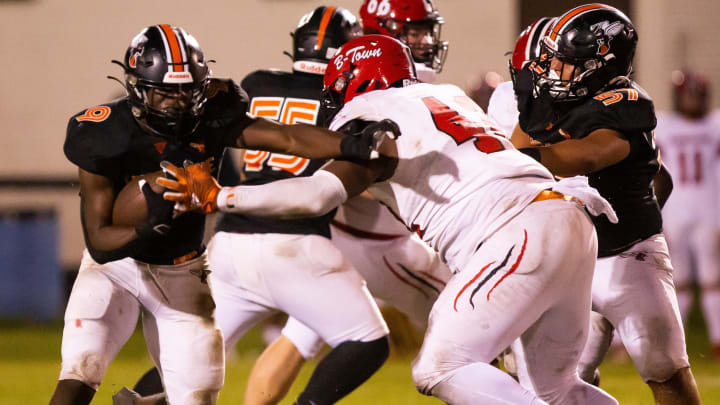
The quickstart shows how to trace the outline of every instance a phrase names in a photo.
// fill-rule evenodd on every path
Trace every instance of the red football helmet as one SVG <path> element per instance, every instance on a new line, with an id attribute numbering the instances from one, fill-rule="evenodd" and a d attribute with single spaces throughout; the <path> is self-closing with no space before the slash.
<path id="1" fill-rule="evenodd" d="M 442 68 L 447 55 L 448 41 L 441 41 L 441 27 L 444 21 L 435 7 L 432 0 L 364 0 L 360 10 L 360 16 L 365 34 L 383 34 L 395 37 L 410 47 L 414 60 L 425 65 L 439 73 Z"/>
<path id="2" fill-rule="evenodd" d="M 672 72 L 671 77 L 673 88 L 673 105 L 675 110 L 691 118 L 701 118 L 706 114 L 709 108 L 709 94 L 710 84 L 708 79 L 705 75 L 689 69 L 676 70 Z"/>
<path id="3" fill-rule="evenodd" d="M 342 46 L 328 64 L 324 77 L 324 87 L 321 98 L 324 120 L 327 125 L 330 120 L 342 107 L 346 103 L 361 94 L 376 90 L 386 89 L 390 87 L 400 87 L 418 82 L 410 49 L 403 43 L 391 37 L 383 35 L 367 35 L 350 40 Z"/>
<path id="4" fill-rule="evenodd" d="M 549 32 L 550 27 L 557 19 L 556 17 L 552 18 L 548 17 L 541 17 L 526 28 L 517 38 L 511 61 L 512 67 L 517 70 L 522 69 L 524 63 L 531 59 L 537 59 L 540 55 L 540 51 L 542 38 Z"/>

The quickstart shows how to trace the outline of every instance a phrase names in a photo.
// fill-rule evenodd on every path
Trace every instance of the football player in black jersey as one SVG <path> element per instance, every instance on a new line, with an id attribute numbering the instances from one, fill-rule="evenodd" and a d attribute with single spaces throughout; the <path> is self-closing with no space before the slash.
<path id="1" fill-rule="evenodd" d="M 629 78 L 638 35 L 631 21 L 617 9 L 601 4 L 591 4 L 572 9 L 558 18 L 543 41 L 542 55 L 513 76 L 521 119 L 512 137 L 514 145 L 546 166 L 557 176 L 587 175 L 590 183 L 612 204 L 619 218 L 619 223 L 613 224 L 601 217 L 593 217 L 599 239 L 598 261 L 593 282 L 593 309 L 603 315 L 618 331 L 641 376 L 650 387 L 658 404 L 699 404 L 699 396 L 688 360 L 672 277 L 672 268 L 662 228 L 660 209 L 672 187 L 669 175 L 660 162 L 653 136 L 656 120 L 652 101 L 644 90 Z M 592 375 L 596 365 L 585 363 L 584 378 Z"/>
<path id="2" fill-rule="evenodd" d="M 388 354 L 388 330 L 362 279 L 352 266 L 330 242 L 330 224 L 334 210 L 320 217 L 291 220 L 275 219 L 236 214 L 223 215 L 216 224 L 216 233 L 208 247 L 208 256 L 213 272 L 210 277 L 217 309 L 215 313 L 217 323 L 224 335 L 226 349 L 231 350 L 242 336 L 258 322 L 279 311 L 300 319 L 323 337 L 334 348 L 318 365 L 305 390 L 296 401 L 300 404 L 317 404 L 334 403 L 361 384 L 382 365 Z M 249 115 L 268 118 L 287 124 L 315 124 L 318 118 L 323 76 L 327 60 L 344 42 L 360 34 L 361 28 L 355 17 L 346 9 L 335 7 L 319 7 L 302 17 L 293 35 L 293 73 L 274 70 L 258 70 L 245 77 L 240 85 L 249 95 Z M 281 179 L 310 176 L 325 163 L 325 159 L 309 159 L 286 154 L 248 149 L 244 151 L 242 176 L 246 185 L 258 185 Z M 151 372 L 143 377 L 134 390 L 144 395 L 161 391 L 157 375 Z M 261 386 L 250 383 L 244 403 L 254 404 L 267 394 Z M 282 362 L 274 372 L 298 373 L 301 363 Z M 236 176 L 221 176 L 220 181 L 228 185 L 238 185 Z M 328 311 L 333 307 L 342 308 L 342 312 Z"/>
<path id="3" fill-rule="evenodd" d="M 265 293 L 245 278 L 232 275 L 239 272 L 262 271 L 267 284 L 275 284 L 279 287 L 271 291 L 276 307 L 315 331 L 333 348 L 317 365 L 305 390 L 297 400 L 297 404 L 334 403 L 360 385 L 382 365 L 388 354 L 388 330 L 367 290 L 365 283 L 350 263 L 330 241 L 330 222 L 335 214 L 334 210 L 320 217 L 288 220 L 233 214 L 220 216 L 209 252 L 218 279 L 213 285 L 218 307 L 217 316 L 219 325 L 226 335 L 226 347 L 233 347 L 237 341 L 257 320 L 257 305 L 267 305 L 264 299 L 248 300 L 239 298 L 232 292 L 241 287 L 261 296 Z M 319 116 L 323 74 L 328 60 L 344 42 L 361 34 L 361 28 L 355 16 L 344 8 L 320 6 L 303 16 L 292 34 L 292 72 L 273 70 L 259 70 L 251 73 L 242 80 L 241 87 L 249 94 L 249 115 L 266 117 L 286 124 L 323 122 Z M 245 149 L 242 170 L 245 185 L 259 185 L 282 179 L 310 176 L 326 162 L 264 151 Z M 254 368 L 249 379 L 244 401 L 248 405 L 278 401 L 285 395 L 302 364 L 302 356 L 298 355 L 292 362 L 288 359 Z M 252 264 L 252 257 L 230 257 L 225 250 L 257 249 L 258 242 L 266 247 L 262 269 Z M 257 382 L 258 373 L 278 374 L 271 388 Z M 344 309 L 342 318 L 325 309 L 334 306 Z M 294 248 L 303 253 L 289 257 L 282 251 Z M 281 284 L 294 284 L 293 291 L 281 288 Z M 308 305 L 298 305 L 296 295 Z M 328 260 L 317 261 L 318 256 Z"/>
<path id="4" fill-rule="evenodd" d="M 153 359 L 162 371 L 169 403 L 215 403 L 223 379 L 224 363 L 222 336 L 214 320 L 214 304 L 206 279 L 208 268 L 203 243 L 204 216 L 192 212 L 180 215 L 144 182 L 139 182 L 148 210 L 147 221 L 136 226 L 112 222 L 114 204 L 120 190 L 135 176 L 157 171 L 163 159 L 180 165 L 185 161 L 219 160 L 224 147 L 254 147 L 259 139 L 273 139 L 279 143 L 275 152 L 293 154 L 294 148 L 308 141 L 308 158 L 369 157 L 374 137 L 370 134 L 348 137 L 309 125 L 284 126 L 268 120 L 246 117 L 247 101 L 245 93 L 230 80 L 212 79 L 205 57 L 196 40 L 179 27 L 163 24 L 145 28 L 132 40 L 122 63 L 127 97 L 84 110 L 70 118 L 64 149 L 65 154 L 79 169 L 82 225 L 87 248 L 66 309 L 62 346 L 62 370 L 50 404 L 86 404 L 91 401 L 109 364 L 135 329 L 138 316 L 142 313 L 146 340 Z M 318 134 L 329 135 L 318 142 Z M 292 132 L 301 138 L 292 140 Z"/>
<path id="5" fill-rule="evenodd" d="M 321 217 L 306 219 L 282 220 L 235 214 L 222 215 L 218 225 L 219 232 L 234 233 L 318 234 L 329 238 L 332 233 L 332 243 L 365 279 L 370 293 L 407 314 L 411 322 L 421 331 L 426 327 L 428 311 L 451 273 L 437 255 L 395 218 L 387 209 L 371 199 L 358 196 L 345 203 L 341 223 L 337 217 L 329 225 L 335 210 Z M 251 113 L 268 116 L 281 121 L 315 119 L 318 111 L 322 78 L 330 57 L 343 42 L 359 33 L 360 28 L 350 11 L 334 7 L 319 7 L 302 17 L 292 36 L 293 71 L 261 70 L 252 73 L 243 80 L 242 85 L 249 95 Z M 264 351 L 251 372 L 245 393 L 245 403 L 249 405 L 277 403 L 285 396 L 306 358 L 313 358 L 323 346 L 323 338 L 292 316 L 279 337 Z M 262 184 L 279 179 L 310 175 L 320 166 L 316 161 L 250 150 L 244 154 L 243 174 L 247 184 Z M 356 385 L 357 375 L 325 366 L 315 372 L 328 372 L 346 379 L 349 386 Z M 217 315 L 222 327 L 225 316 L 229 321 L 243 315 L 234 310 L 222 316 L 218 310 Z M 393 277 L 393 266 L 403 274 Z M 363 221 L 361 229 L 350 227 L 354 226 Z M 219 254 L 219 261 L 228 261 Z M 228 238 L 223 233 L 217 239 Z M 225 186 L 237 183 L 225 182 Z"/>

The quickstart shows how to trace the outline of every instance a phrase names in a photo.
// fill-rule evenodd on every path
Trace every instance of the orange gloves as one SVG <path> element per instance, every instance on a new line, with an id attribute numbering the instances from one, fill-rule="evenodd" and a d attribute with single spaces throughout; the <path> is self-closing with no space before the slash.
<path id="1" fill-rule="evenodd" d="M 206 214 L 217 211 L 217 196 L 221 188 L 212 174 L 212 158 L 203 162 L 194 164 L 186 159 L 182 169 L 167 161 L 161 162 L 161 167 L 164 173 L 170 175 L 175 178 L 161 177 L 157 178 L 156 183 L 165 187 L 169 190 L 163 193 L 163 199 L 175 202 L 175 210 L 181 213 L 189 211 L 198 210 Z"/>

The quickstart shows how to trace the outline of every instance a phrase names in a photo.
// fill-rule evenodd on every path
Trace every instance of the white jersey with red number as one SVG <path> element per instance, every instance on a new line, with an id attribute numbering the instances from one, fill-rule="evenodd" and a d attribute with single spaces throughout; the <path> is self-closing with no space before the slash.
<path id="1" fill-rule="evenodd" d="M 409 233 L 406 227 L 384 206 L 373 199 L 362 196 L 357 196 L 350 199 L 340 206 L 338 208 L 335 218 L 335 222 L 366 232 L 385 235 L 403 235 Z M 424 83 L 434 83 L 437 77 L 437 73 L 431 68 L 422 63 L 415 62 L 415 67 L 418 80 Z"/>
<path id="2" fill-rule="evenodd" d="M 660 148 L 662 160 L 673 177 L 673 191 L 663 210 L 663 220 L 669 225 L 676 223 L 684 224 L 713 221 L 717 220 L 718 185 L 717 164 L 720 152 L 720 110 L 698 120 L 689 120 L 676 113 L 658 114 L 658 123 L 655 133 L 655 138 Z"/>
<path id="3" fill-rule="evenodd" d="M 512 136 L 513 131 L 518 122 L 519 112 L 512 82 L 506 81 L 498 85 L 491 95 L 487 111 L 487 115 L 498 124 L 499 128 L 504 131 L 508 138 Z"/>
<path id="4" fill-rule="evenodd" d="M 397 141 L 399 162 L 394 174 L 389 180 L 375 185 L 369 190 L 396 213 L 408 227 L 416 230 L 443 258 L 454 271 L 462 268 L 479 244 L 528 205 L 541 190 L 552 187 L 554 183 L 550 172 L 531 158 L 515 150 L 507 139 L 499 135 L 482 110 L 455 85 L 416 84 L 411 86 L 368 93 L 357 97 L 344 106 L 331 125 L 331 129 L 337 129 L 352 119 L 378 120 L 389 118 L 399 124 L 402 134 Z"/>

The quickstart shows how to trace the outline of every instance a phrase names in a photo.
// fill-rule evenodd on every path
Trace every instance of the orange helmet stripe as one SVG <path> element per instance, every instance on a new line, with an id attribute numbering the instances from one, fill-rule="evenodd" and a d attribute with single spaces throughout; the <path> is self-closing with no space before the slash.
<path id="1" fill-rule="evenodd" d="M 163 31 L 166 35 L 172 58 L 173 71 L 178 72 L 184 71 L 182 54 L 178 40 L 175 33 L 172 29 L 168 24 L 161 24 L 160 26 Z"/>
<path id="2" fill-rule="evenodd" d="M 564 25 L 570 20 L 578 15 L 587 11 L 602 8 L 611 8 L 603 4 L 588 4 L 590 5 L 581 6 L 571 10 L 564 15 L 557 22 L 553 28 L 549 36 L 551 41 L 555 41 L 559 32 Z"/>
<path id="3" fill-rule="evenodd" d="M 326 9 L 321 20 L 318 32 L 317 41 L 315 48 L 317 51 L 321 48 L 325 33 L 330 20 L 336 8 L 337 7 L 331 6 Z"/>

